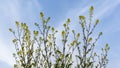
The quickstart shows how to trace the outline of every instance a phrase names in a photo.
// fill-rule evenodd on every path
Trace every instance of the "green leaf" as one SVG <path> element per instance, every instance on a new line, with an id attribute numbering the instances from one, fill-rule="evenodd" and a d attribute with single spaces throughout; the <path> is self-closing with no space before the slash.
<path id="1" fill-rule="evenodd" d="M 73 29 L 72 31 L 73 35 L 75 32 Z"/>
<path id="2" fill-rule="evenodd" d="M 38 36 L 39 31 L 38 33 L 38 31 L 34 31 L 34 35 L 37 36 Z"/>
<path id="3" fill-rule="evenodd" d="M 52 46 L 52 42 L 49 42 L 49 45 Z"/>
<path id="4" fill-rule="evenodd" d="M 35 23 L 35 26 L 39 26 L 39 24 L 37 23 Z"/>
<path id="5" fill-rule="evenodd" d="M 84 28 L 84 23 L 81 24 L 82 28 Z"/>
<path id="6" fill-rule="evenodd" d="M 14 32 L 13 31 L 10 27 L 9 30 L 10 32 Z"/>
<path id="7" fill-rule="evenodd" d="M 58 50 L 55 51 L 60 54 L 62 53 Z"/>
<path id="8" fill-rule="evenodd" d="M 97 55 L 95 51 L 94 56 L 98 56 Z"/>
<path id="9" fill-rule="evenodd" d="M 90 11 L 93 11 L 94 9 L 94 7 L 92 5 L 90 8 Z"/>
<path id="10" fill-rule="evenodd" d="M 84 20 L 86 18 L 83 16 L 79 16 L 80 21 L 81 20 Z"/>
<path id="11" fill-rule="evenodd" d="M 14 39 L 13 42 L 14 43 L 18 40 L 16 39 Z"/>
<path id="12" fill-rule="evenodd" d="M 47 19 L 47 23 L 50 19 L 50 18 L 49 16 Z"/>
<path id="13" fill-rule="evenodd" d="M 99 32 L 99 36 L 103 35 L 102 34 L 102 32 Z"/>
<path id="14" fill-rule="evenodd" d="M 99 22 L 98 18 L 95 23 L 96 26 Z"/>
<path id="15" fill-rule="evenodd" d="M 66 24 L 63 24 L 64 27 L 66 27 Z"/>
<path id="16" fill-rule="evenodd" d="M 41 55 L 45 58 L 47 57 L 43 54 Z"/>
<path id="17" fill-rule="evenodd" d="M 66 56 L 66 59 L 69 55 L 70 54 L 66 54 L 65 58 Z"/>
<path id="18" fill-rule="evenodd" d="M 74 46 L 75 42 L 76 41 L 72 41 L 71 45 Z"/>
<path id="19" fill-rule="evenodd" d="M 19 22 L 17 21 L 15 22 L 18 27 L 19 23 Z"/>
<path id="20" fill-rule="evenodd" d="M 108 43 L 107 42 L 106 47 L 108 47 Z"/>
<path id="21" fill-rule="evenodd" d="M 18 68 L 17 64 L 14 64 L 14 68 Z"/>
<path id="22" fill-rule="evenodd" d="M 53 33 L 55 29 L 54 28 L 53 26 L 51 29 Z"/>
<path id="23" fill-rule="evenodd" d="M 79 60 L 83 59 L 79 56 L 77 54 L 76 57 L 78 57 Z"/>
<path id="24" fill-rule="evenodd" d="M 61 54 L 60 58 L 61 57 L 62 60 L 64 58 L 64 54 Z"/>
<path id="25" fill-rule="evenodd" d="M 91 36 L 88 40 L 88 42 L 91 42 L 92 40 Z"/>
<path id="26" fill-rule="evenodd" d="M 90 67 L 93 63 L 94 62 L 89 62 L 88 67 Z"/>
<path id="27" fill-rule="evenodd" d="M 88 54 L 91 50 L 92 49 L 88 49 L 86 53 Z"/>
<path id="28" fill-rule="evenodd" d="M 107 42 L 105 49 L 106 48 L 108 51 L 110 48 L 108 44 Z"/>
<path id="29" fill-rule="evenodd" d="M 63 29 L 62 34 L 63 38 L 65 35 L 65 31 Z"/>
<path id="30" fill-rule="evenodd" d="M 57 33 L 59 31 L 57 30 L 54 32 Z"/>
<path id="31" fill-rule="evenodd" d="M 48 30 L 49 29 L 52 27 L 48 26 Z"/>
<path id="32" fill-rule="evenodd" d="M 40 17 L 44 17 L 44 16 L 43 12 L 40 12 Z"/>
<path id="33" fill-rule="evenodd" d="M 21 55 L 22 53 L 21 49 L 20 51 L 17 52 L 18 55 Z"/>
<path id="34" fill-rule="evenodd" d="M 51 52 L 48 54 L 51 55 L 53 53 Z"/>
<path id="35" fill-rule="evenodd" d="M 80 33 L 78 33 L 77 36 L 78 39 L 80 37 Z"/>
<path id="36" fill-rule="evenodd" d="M 81 44 L 81 42 L 77 42 L 77 45 Z"/>
<path id="37" fill-rule="evenodd" d="M 71 22 L 69 18 L 67 20 L 67 24 L 69 24 Z"/>
<path id="38" fill-rule="evenodd" d="M 70 65 L 69 63 L 67 68 L 71 68 L 69 67 L 74 63 L 70 63 Z"/>

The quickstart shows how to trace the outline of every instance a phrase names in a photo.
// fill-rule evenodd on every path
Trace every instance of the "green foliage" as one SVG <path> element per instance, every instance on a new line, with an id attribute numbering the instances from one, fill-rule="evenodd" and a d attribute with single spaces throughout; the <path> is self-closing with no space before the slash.
<path id="1" fill-rule="evenodd" d="M 13 44 L 14 42 L 16 52 L 13 55 L 15 59 L 16 63 L 15 65 L 14 63 L 14 68 L 106 68 L 108 61 L 107 54 L 110 48 L 108 44 L 106 44 L 104 48 L 103 47 L 100 54 L 95 52 L 96 43 L 102 34 L 102 32 L 99 32 L 98 36 L 95 38 L 92 37 L 93 33 L 93 32 L 95 29 L 95 28 L 99 22 L 98 18 L 95 22 L 96 23 L 92 23 L 91 24 L 93 15 L 94 7 L 92 6 L 90 7 L 89 16 L 89 22 L 86 21 L 86 17 L 82 15 L 83 16 L 79 16 L 79 23 L 81 26 L 82 31 L 77 31 L 78 32 L 77 34 L 75 29 L 71 31 L 71 30 L 69 26 L 71 22 L 71 21 L 69 18 L 65 21 L 67 22 L 63 24 L 64 29 L 61 32 L 62 40 L 61 38 L 62 43 L 59 47 L 57 42 L 56 44 L 56 34 L 58 31 L 53 27 L 49 26 L 50 17 L 46 18 L 42 12 L 40 13 L 40 17 L 42 26 L 38 26 L 40 25 L 37 23 L 35 23 L 35 26 L 39 29 L 34 31 L 30 30 L 26 23 L 18 23 L 20 22 L 16 21 L 16 26 L 17 30 L 15 32 L 14 30 L 10 28 L 9 31 L 12 32 L 15 38 L 13 40 Z M 72 32 L 73 39 L 71 41 L 68 39 L 71 32 Z M 62 48 L 62 49 L 59 48 L 63 47 Z"/>

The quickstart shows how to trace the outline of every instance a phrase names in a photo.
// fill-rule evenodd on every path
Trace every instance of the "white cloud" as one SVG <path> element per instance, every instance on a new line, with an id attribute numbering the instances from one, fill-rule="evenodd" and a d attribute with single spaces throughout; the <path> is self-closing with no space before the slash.
<path id="1" fill-rule="evenodd" d="M 34 14 L 41 9 L 39 2 L 36 0 L 32 1 L 26 0 L 28 1 L 20 0 L 21 1 L 15 0 L 11 1 L 9 0 L 5 0 L 1 2 L 0 3 L 0 20 L 1 18 L 0 23 L 0 62 L 1 60 L 5 62 L 11 66 L 13 66 L 14 62 L 14 57 L 13 59 L 12 53 L 15 51 L 14 46 L 11 41 L 13 39 L 12 34 L 13 33 L 11 33 L 7 30 L 11 27 L 15 28 L 14 27 L 16 26 L 13 26 L 15 21 L 17 20 L 20 21 L 26 17 L 22 17 L 26 15 L 27 17 L 29 14 L 33 16 L 33 17 L 37 15 Z M 24 10 L 26 9 L 28 12 L 27 14 Z M 24 6 L 23 4 L 24 2 Z M 35 10 L 36 9 L 38 10 Z"/>
<path id="2" fill-rule="evenodd" d="M 8 26 L 9 23 L 14 21 L 16 19 L 19 19 L 20 15 L 19 12 L 18 8 L 19 10 L 19 6 L 17 5 L 19 5 L 17 1 L 3 1 L 5 2 L 1 3 L 0 10 L 0 16 L 1 14 L 0 19 L 1 17 L 0 24 L 0 60 L 4 61 L 5 62 L 11 66 L 13 66 L 14 60 L 12 55 L 13 51 L 12 49 L 13 47 L 9 46 L 10 44 L 8 43 L 12 41 L 8 41 L 9 35 L 8 31 L 8 28 L 9 24 Z M 4 33 L 8 33 L 8 34 L 6 34 Z M 8 37 L 8 38 L 7 38 L 5 37 L 7 37 L 8 36 Z M 4 35 L 7 35 L 7 36 L 6 36 Z M 16 15 L 16 18 L 15 17 Z"/>
<path id="3" fill-rule="evenodd" d="M 13 51 L 12 49 L 9 49 L 7 45 L 9 45 L 5 42 L 1 42 L 1 41 L 0 39 L 1 44 L 0 42 L 0 62 L 1 60 L 7 63 L 8 65 L 13 66 L 14 61 L 15 62 L 12 55 Z"/>
<path id="4" fill-rule="evenodd" d="M 98 7 L 95 8 L 99 8 L 96 12 L 96 18 L 102 18 L 106 15 L 111 13 L 115 8 L 117 6 L 120 4 L 120 0 L 115 0 L 117 1 L 113 0 L 105 0 L 107 1 L 103 2 L 104 3 L 99 6 L 97 4 Z"/>

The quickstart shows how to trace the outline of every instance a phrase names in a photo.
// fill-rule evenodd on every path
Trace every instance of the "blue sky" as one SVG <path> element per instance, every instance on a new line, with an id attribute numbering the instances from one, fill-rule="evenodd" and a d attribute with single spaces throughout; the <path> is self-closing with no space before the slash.
<path id="1" fill-rule="evenodd" d="M 108 66 L 108 68 L 119 68 L 120 66 L 120 44 L 119 46 L 120 36 L 120 0 L 73 0 L 75 1 L 71 0 L 35 0 L 0 0 L 0 68 L 12 68 L 14 63 L 14 57 L 13 59 L 12 54 L 15 50 L 14 51 L 14 46 L 11 41 L 13 37 L 11 33 L 8 30 L 10 27 L 15 28 L 14 22 L 16 21 L 23 22 L 27 23 L 31 28 L 34 28 L 34 23 L 36 22 L 40 22 L 39 18 L 39 14 L 42 10 L 44 12 L 46 16 L 50 16 L 51 18 L 50 25 L 55 27 L 59 30 L 62 30 L 62 25 L 65 21 L 67 18 L 71 18 L 72 22 L 71 27 L 74 29 L 78 28 L 77 24 L 78 22 L 78 17 L 79 15 L 83 15 L 87 16 L 88 14 L 88 10 L 91 5 L 94 6 L 95 9 L 94 14 L 94 18 L 96 19 L 100 19 L 100 24 L 97 26 L 96 33 L 100 31 L 104 32 L 103 33 L 103 35 L 101 38 L 98 43 L 99 47 L 101 47 L 106 43 L 108 42 L 110 46 L 109 59 L 110 60 Z"/>

